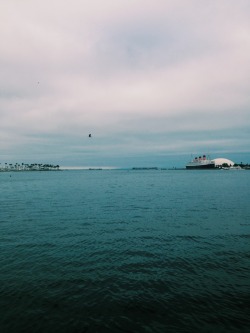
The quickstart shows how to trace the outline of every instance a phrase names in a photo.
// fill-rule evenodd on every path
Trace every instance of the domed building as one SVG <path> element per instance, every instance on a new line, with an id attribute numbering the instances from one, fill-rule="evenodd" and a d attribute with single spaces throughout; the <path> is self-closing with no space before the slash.
<path id="1" fill-rule="evenodd" d="M 219 167 L 225 165 L 230 166 L 228 167 L 233 166 L 234 166 L 235 163 L 232 161 L 228 159 L 222 158 L 217 158 L 212 160 L 215 162 L 215 167 Z"/>

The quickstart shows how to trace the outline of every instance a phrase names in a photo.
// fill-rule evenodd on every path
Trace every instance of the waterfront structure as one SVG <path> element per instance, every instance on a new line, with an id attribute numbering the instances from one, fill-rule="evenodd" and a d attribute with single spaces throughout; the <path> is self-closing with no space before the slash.
<path id="1" fill-rule="evenodd" d="M 56 171 L 60 169 L 59 165 L 45 164 L 31 163 L 33 164 L 21 163 L 22 164 L 17 163 L 13 164 L 14 163 L 0 163 L 0 170 L 1 172 L 12 171 Z"/>
<path id="2" fill-rule="evenodd" d="M 232 167 L 236 164 L 233 161 L 225 158 L 217 158 L 212 160 L 214 161 L 216 167 L 226 167 L 224 166 L 231 167 Z"/>

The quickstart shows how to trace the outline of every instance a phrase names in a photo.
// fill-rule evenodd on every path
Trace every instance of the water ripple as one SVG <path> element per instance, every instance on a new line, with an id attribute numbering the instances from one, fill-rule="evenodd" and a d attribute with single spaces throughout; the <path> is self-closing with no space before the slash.
<path id="1" fill-rule="evenodd" d="M 108 332 L 158 333 L 170 332 L 248 332 L 250 326 L 249 245 L 249 219 L 250 213 L 248 201 L 250 191 L 246 184 L 250 174 L 246 173 L 228 178 L 228 174 L 172 172 L 138 172 L 118 171 L 95 173 L 84 171 L 49 174 L 43 173 L 30 174 L 16 173 L 10 183 L 5 174 L 0 174 L 4 196 L 1 200 L 0 225 L 1 238 L 0 247 L 0 305 L 1 309 L 0 328 L 2 333 L 35 332 L 57 333 Z M 223 192 L 219 184 L 222 180 L 224 185 Z"/>

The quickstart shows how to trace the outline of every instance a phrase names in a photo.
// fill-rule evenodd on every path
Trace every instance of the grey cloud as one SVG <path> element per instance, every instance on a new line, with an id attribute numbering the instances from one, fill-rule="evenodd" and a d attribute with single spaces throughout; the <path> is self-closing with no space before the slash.
<path id="1" fill-rule="evenodd" d="M 246 133 L 250 125 L 249 111 L 250 99 L 249 83 L 250 63 L 250 43 L 249 4 L 247 0 L 234 1 L 230 0 L 202 2 L 197 0 L 189 1 L 110 1 L 46 1 L 40 2 L 11 0 L 0 4 L 1 39 L 0 52 L 0 147 L 2 152 L 8 151 L 10 157 L 18 153 L 34 154 L 37 148 L 42 155 L 58 152 L 73 163 L 79 151 L 88 155 L 89 161 L 100 155 L 111 159 L 112 154 L 125 155 L 144 153 L 150 157 L 154 153 L 183 153 L 188 150 L 211 146 L 211 150 L 246 150 L 248 139 Z M 95 131 L 97 136 L 94 146 L 85 141 L 86 134 L 91 130 Z"/>

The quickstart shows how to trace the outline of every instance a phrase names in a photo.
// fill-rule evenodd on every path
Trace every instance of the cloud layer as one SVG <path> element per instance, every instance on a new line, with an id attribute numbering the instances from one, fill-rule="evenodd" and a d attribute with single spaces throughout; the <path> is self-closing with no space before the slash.
<path id="1" fill-rule="evenodd" d="M 103 1 L 57 0 L 40 2 L 31 0 L 9 0 L 0 4 L 0 139 L 0 160 L 26 159 L 53 160 L 68 164 L 86 164 L 101 163 L 105 165 L 115 164 L 141 156 L 152 160 L 172 154 L 189 154 L 193 152 L 249 152 L 250 102 L 250 25 L 249 21 L 250 5 L 249 0 L 213 0 L 209 1 L 191 0 L 165 0 Z M 92 141 L 88 139 L 89 131 L 93 133 Z"/>

